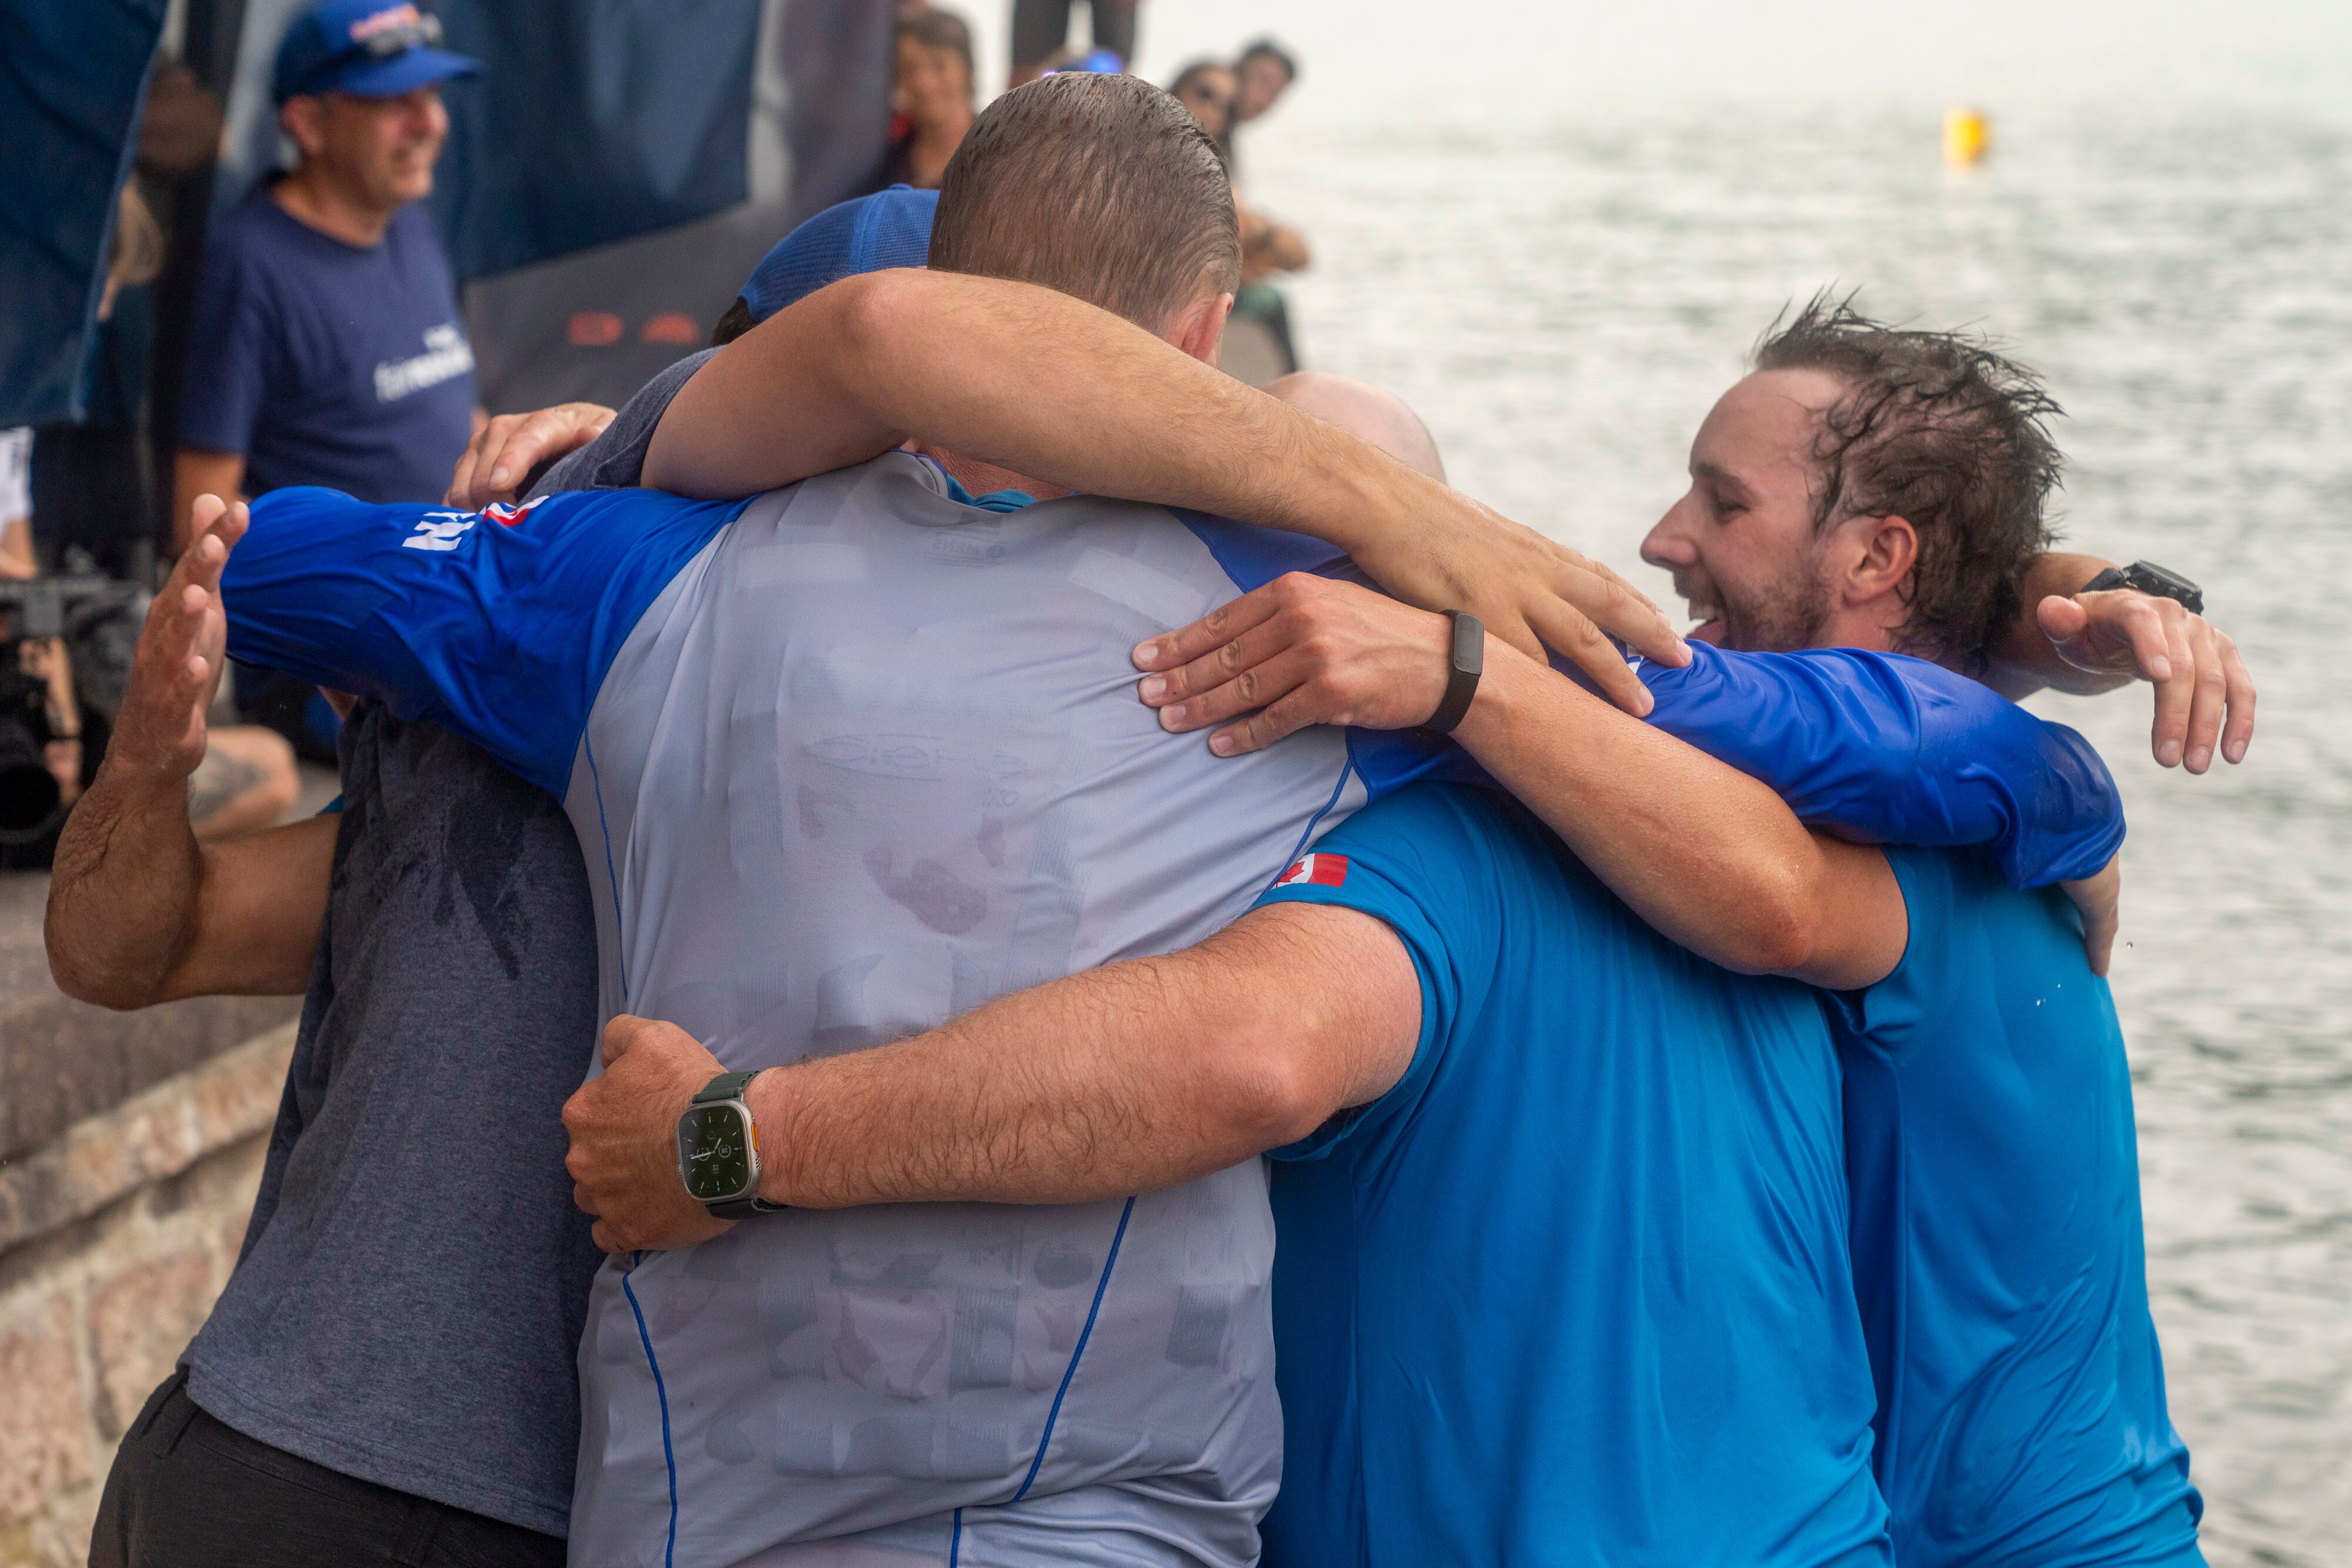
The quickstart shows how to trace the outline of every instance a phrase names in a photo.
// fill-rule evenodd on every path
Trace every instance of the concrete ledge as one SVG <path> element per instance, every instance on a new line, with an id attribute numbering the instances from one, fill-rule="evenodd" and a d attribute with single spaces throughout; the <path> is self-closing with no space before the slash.
<path id="1" fill-rule="evenodd" d="M 269 1129 L 278 1106 L 297 1026 L 292 1020 L 79 1123 L 30 1155 L 0 1167 L 0 1254 L 90 1215 L 142 1186 L 180 1175 L 212 1154 Z"/>
<path id="2" fill-rule="evenodd" d="M 299 998 L 209 998 L 172 1003 L 121 1014 L 73 1000 L 57 990 L 48 972 L 41 929 L 49 880 L 44 873 L 0 873 L 0 1164 L 48 1145 L 77 1122 L 113 1108 L 132 1096 L 236 1047 L 299 1013 Z"/>

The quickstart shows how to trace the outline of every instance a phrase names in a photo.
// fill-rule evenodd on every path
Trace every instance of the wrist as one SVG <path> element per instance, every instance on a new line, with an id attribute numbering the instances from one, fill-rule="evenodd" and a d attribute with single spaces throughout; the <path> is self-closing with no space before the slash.
<path id="1" fill-rule="evenodd" d="M 757 1197 L 770 1203 L 798 1207 L 813 1207 L 795 1195 L 792 1157 L 797 1145 L 790 1127 L 793 1097 L 785 1069 L 773 1068 L 761 1071 L 744 1089 L 741 1098 L 752 1116 L 761 1158 Z"/>
<path id="2" fill-rule="evenodd" d="M 92 782 L 90 794 L 103 793 L 115 799 L 125 810 L 135 812 L 151 810 L 184 819 L 187 809 L 189 781 L 195 768 L 181 767 L 173 757 L 141 757 L 137 747 L 124 745 L 119 735 L 104 754 Z"/>
<path id="3" fill-rule="evenodd" d="M 1484 759 L 1492 748 L 1512 733 L 1527 715 L 1538 682 L 1559 677 L 1489 632 L 1486 638 L 1485 667 L 1471 705 L 1451 736 L 1475 757 Z"/>

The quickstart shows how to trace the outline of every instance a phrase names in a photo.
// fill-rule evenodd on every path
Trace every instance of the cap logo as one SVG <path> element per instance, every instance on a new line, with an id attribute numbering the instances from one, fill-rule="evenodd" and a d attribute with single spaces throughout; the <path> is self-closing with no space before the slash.
<path id="1" fill-rule="evenodd" d="M 423 16 L 415 5 L 406 3 L 373 12 L 351 23 L 348 36 L 352 43 L 362 43 L 377 35 L 395 28 L 422 26 Z"/>

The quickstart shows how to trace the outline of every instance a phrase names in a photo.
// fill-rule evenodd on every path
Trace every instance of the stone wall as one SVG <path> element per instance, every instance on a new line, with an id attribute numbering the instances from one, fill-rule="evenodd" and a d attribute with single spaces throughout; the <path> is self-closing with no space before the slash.
<path id="1" fill-rule="evenodd" d="M 226 1280 L 242 1241 L 294 1038 L 290 1021 L 79 1121 L 40 1147 L 0 1166 L 0 1567 L 79 1568 L 102 1486 L 121 1434 L 204 1321 Z"/>

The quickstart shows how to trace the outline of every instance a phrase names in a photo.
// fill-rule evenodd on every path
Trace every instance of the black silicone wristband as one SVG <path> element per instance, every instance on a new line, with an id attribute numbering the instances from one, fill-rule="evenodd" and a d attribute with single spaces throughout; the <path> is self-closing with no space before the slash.
<path id="1" fill-rule="evenodd" d="M 2085 593 L 2120 589 L 2127 589 L 2177 601 L 2190 612 L 2201 614 L 2203 604 L 2201 588 L 2177 573 L 2147 561 L 2136 561 L 2127 566 L 2105 568 L 2077 591 Z"/>
<path id="2" fill-rule="evenodd" d="M 1448 686 L 1435 711 L 1421 727 L 1423 732 L 1436 737 L 1449 734 L 1465 716 L 1474 700 L 1483 669 L 1484 631 L 1481 620 L 1466 612 L 1445 611 L 1452 623 Z"/>

